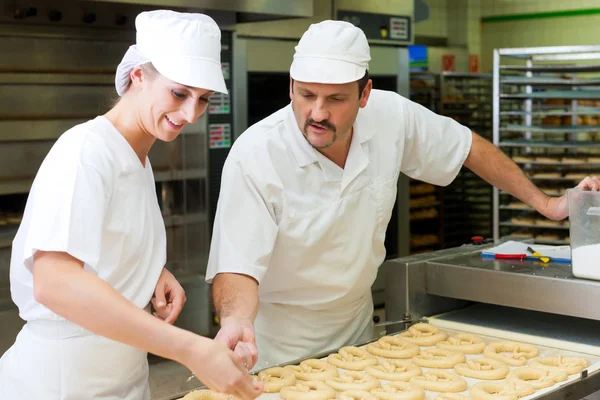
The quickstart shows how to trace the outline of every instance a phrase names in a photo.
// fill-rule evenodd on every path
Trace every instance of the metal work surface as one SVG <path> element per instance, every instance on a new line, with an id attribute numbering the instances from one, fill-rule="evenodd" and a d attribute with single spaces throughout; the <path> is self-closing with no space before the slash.
<path id="1" fill-rule="evenodd" d="M 479 251 L 456 255 L 430 261 L 426 267 L 426 277 L 427 293 L 433 295 L 506 306 L 591 319 L 600 320 L 600 310 L 590 299 L 600 298 L 600 282 L 575 278 L 572 273 L 571 264 L 548 263 L 512 260 L 497 260 L 482 258 Z"/>

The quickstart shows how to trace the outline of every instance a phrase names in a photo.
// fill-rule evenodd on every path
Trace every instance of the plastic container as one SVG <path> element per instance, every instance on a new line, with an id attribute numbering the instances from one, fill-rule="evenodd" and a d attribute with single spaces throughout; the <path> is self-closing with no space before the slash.
<path id="1" fill-rule="evenodd" d="M 573 275 L 580 278 L 600 280 L 600 192 L 590 191 L 584 191 L 577 189 L 571 189 L 567 190 L 570 226 L 570 237 Z"/>

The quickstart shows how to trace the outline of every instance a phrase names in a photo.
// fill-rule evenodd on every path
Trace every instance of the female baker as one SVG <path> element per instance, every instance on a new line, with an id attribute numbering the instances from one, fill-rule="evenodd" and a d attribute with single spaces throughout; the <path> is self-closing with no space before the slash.
<path id="1" fill-rule="evenodd" d="M 164 268 L 166 257 L 166 233 L 157 200 L 148 152 L 156 139 L 168 142 L 174 140 L 186 124 L 193 123 L 205 112 L 211 93 L 227 92 L 220 65 L 220 29 L 209 16 L 160 10 L 142 13 L 136 18 L 137 45 L 129 48 L 117 70 L 116 87 L 121 99 L 108 113 L 68 130 L 57 141 L 42 164 L 32 186 L 21 225 L 13 243 L 10 276 L 13 299 L 26 323 L 13 345 L 0 360 L 0 399 L 122 399 L 149 400 L 147 351 L 185 364 L 208 387 L 246 399 L 256 398 L 260 393 L 238 357 L 221 344 L 170 325 L 178 315 L 185 300 L 184 291 L 171 273 Z M 146 311 L 151 300 L 157 310 L 156 318 Z"/>

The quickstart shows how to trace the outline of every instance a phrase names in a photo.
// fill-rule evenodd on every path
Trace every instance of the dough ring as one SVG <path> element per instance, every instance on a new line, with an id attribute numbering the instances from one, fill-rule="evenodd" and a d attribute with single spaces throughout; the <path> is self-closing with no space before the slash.
<path id="1" fill-rule="evenodd" d="M 400 337 L 409 342 L 421 346 L 434 346 L 438 342 L 447 339 L 447 334 L 442 332 L 436 327 L 426 323 L 418 323 L 411 326 L 407 331 L 400 333 Z"/>
<path id="2" fill-rule="evenodd" d="M 529 366 L 535 368 L 539 368 L 551 371 L 564 371 L 569 375 L 573 375 L 579 373 L 584 369 L 588 367 L 588 362 L 584 358 L 578 357 L 567 357 L 557 356 L 555 357 L 542 357 L 532 360 Z"/>
<path id="3" fill-rule="evenodd" d="M 365 372 L 379 379 L 390 381 L 404 381 L 408 382 L 411 377 L 421 375 L 422 371 L 420 367 L 408 362 L 394 359 L 395 360 L 387 360 L 380 363 L 382 364 L 375 366 L 368 366 L 365 368 Z"/>
<path id="4" fill-rule="evenodd" d="M 415 344 L 410 343 L 399 337 L 384 336 L 377 341 L 378 342 L 371 343 L 366 346 L 366 350 L 370 353 L 380 357 L 396 359 L 407 359 L 419 354 L 420 348 Z"/>
<path id="5" fill-rule="evenodd" d="M 376 358 L 365 350 L 354 346 L 347 346 L 341 348 L 337 354 L 332 354 L 328 356 L 327 361 L 331 364 L 342 369 L 358 371 L 362 371 L 369 365 L 375 365 L 379 363 Z"/>
<path id="6" fill-rule="evenodd" d="M 348 371 L 339 377 L 327 379 L 325 382 L 330 387 L 339 392 L 351 390 L 370 391 L 379 387 L 380 383 L 378 379 L 361 371 Z"/>
<path id="7" fill-rule="evenodd" d="M 371 391 L 371 394 L 382 400 L 425 400 L 425 390 L 419 386 L 406 382 L 396 381 L 385 384 L 381 387 Z"/>
<path id="8" fill-rule="evenodd" d="M 339 375 L 336 367 L 324 360 L 312 359 L 307 359 L 309 360 L 302 361 L 299 366 L 290 365 L 283 368 L 290 370 L 294 373 L 296 379 L 303 381 L 324 381 L 329 378 L 336 377 Z"/>
<path id="9" fill-rule="evenodd" d="M 470 400 L 470 398 L 458 394 L 452 393 L 441 393 L 436 396 L 434 400 Z"/>
<path id="10" fill-rule="evenodd" d="M 279 394 L 282 399 L 289 400 L 324 400 L 335 399 L 335 392 L 331 387 L 320 381 L 309 381 L 305 382 L 299 382 L 295 385 L 282 388 Z"/>
<path id="11" fill-rule="evenodd" d="M 296 378 L 294 374 L 293 370 L 280 367 L 273 367 L 259 372 L 257 379 L 264 382 L 264 393 L 276 393 L 280 391 L 282 387 L 289 386 L 293 386 L 296 382 Z"/>
<path id="12" fill-rule="evenodd" d="M 442 370 L 430 370 L 422 376 L 415 376 L 410 379 L 410 383 L 420 386 L 425 390 L 439 392 L 449 392 L 454 393 L 461 392 L 467 389 L 468 385 L 465 379 L 453 373 Z"/>
<path id="13" fill-rule="evenodd" d="M 525 383 L 531 385 L 534 389 L 538 390 L 552 386 L 559 382 L 565 381 L 568 377 L 567 373 L 563 371 L 551 371 L 535 368 L 521 368 L 511 371 L 507 378 L 507 381 L 511 381 L 518 385 Z"/>
<path id="14" fill-rule="evenodd" d="M 181 400 L 233 400 L 238 398 L 234 396 L 222 393 L 211 390 L 194 390 L 183 397 Z"/>
<path id="15" fill-rule="evenodd" d="M 463 376 L 481 380 L 500 380 L 505 378 L 509 372 L 509 367 L 500 361 L 485 357 L 477 358 L 476 359 L 468 360 L 464 363 L 457 364 L 454 368 L 455 372 Z"/>
<path id="16" fill-rule="evenodd" d="M 471 334 L 463 333 L 450 337 L 446 340 L 438 342 L 436 345 L 439 348 L 447 350 L 456 351 L 462 352 L 466 354 L 478 354 L 482 353 L 486 345 L 484 341 L 480 338 Z"/>
<path id="17" fill-rule="evenodd" d="M 465 362 L 466 358 L 464 353 L 457 352 L 441 349 L 434 348 L 422 350 L 420 354 L 413 357 L 413 363 L 425 368 L 441 368 L 445 369 L 449 368 L 453 368 L 456 364 Z"/>
<path id="18" fill-rule="evenodd" d="M 473 400 L 517 400 L 521 397 L 527 396 L 535 392 L 535 389 L 530 385 L 525 384 L 516 386 L 513 382 L 479 382 L 472 386 L 470 390 L 470 395 Z"/>
<path id="19" fill-rule="evenodd" d="M 539 353 L 539 349 L 532 345 L 508 341 L 494 342 L 486 346 L 484 350 L 484 356 L 501 361 L 511 366 L 524 366 L 527 362 L 527 360 L 536 357 Z M 501 354 L 503 353 L 510 353 L 509 355 Z"/>
<path id="20" fill-rule="evenodd" d="M 341 392 L 339 396 L 339 400 L 377 400 L 377 398 L 366 391 L 356 390 L 348 390 L 348 391 Z"/>

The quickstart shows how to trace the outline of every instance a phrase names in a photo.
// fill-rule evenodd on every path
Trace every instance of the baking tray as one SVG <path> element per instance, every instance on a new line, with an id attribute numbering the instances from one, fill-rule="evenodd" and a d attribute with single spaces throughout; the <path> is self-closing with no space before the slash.
<path id="1" fill-rule="evenodd" d="M 534 394 L 522 398 L 522 400 L 545 399 L 550 398 L 549 395 L 556 394 L 563 391 L 573 391 L 573 387 L 594 373 L 596 377 L 600 377 L 600 373 L 596 373 L 600 368 L 600 356 L 539 345 L 536 345 L 540 351 L 539 357 L 563 355 L 564 356 L 573 356 L 582 357 L 588 360 L 589 365 L 587 369 L 576 375 L 569 376 L 567 380 L 556 384 L 550 387 L 536 391 Z M 326 359 L 328 355 L 336 352 L 338 350 L 334 350 L 279 365 L 280 366 L 299 364 L 303 360 L 314 358 L 321 359 Z M 493 336 L 481 334 L 476 334 L 487 343 L 498 342 L 496 341 L 507 340 L 506 336 Z M 259 400 L 280 400 L 281 398 L 278 393 L 265 393 L 258 397 Z M 470 388 L 477 382 L 481 382 L 481 380 L 463 377 L 468 382 L 468 388 L 464 392 L 457 393 L 468 397 Z M 439 328 L 449 335 L 455 335 L 461 333 L 473 333 L 471 331 L 443 328 Z M 426 391 L 426 400 L 434 400 L 439 393 L 431 391 Z M 361 348 L 365 348 L 368 343 L 377 341 L 377 339 L 355 345 Z M 467 360 L 484 356 L 481 354 L 476 355 L 466 355 Z M 171 398 L 172 400 L 181 399 L 187 392 Z M 421 349 L 434 348 L 436 346 L 421 346 Z M 346 372 L 344 369 L 338 368 L 340 374 Z M 429 370 L 429 368 L 422 368 L 424 374 Z M 389 381 L 380 380 L 382 386 Z M 567 398 L 560 394 L 559 397 L 551 397 L 554 398 Z M 518 368 L 509 366 L 511 371 Z M 399 331 L 389 335 L 396 335 L 400 333 Z M 454 372 L 451 368 L 448 371 Z M 376 357 L 381 361 L 381 357 Z"/>

